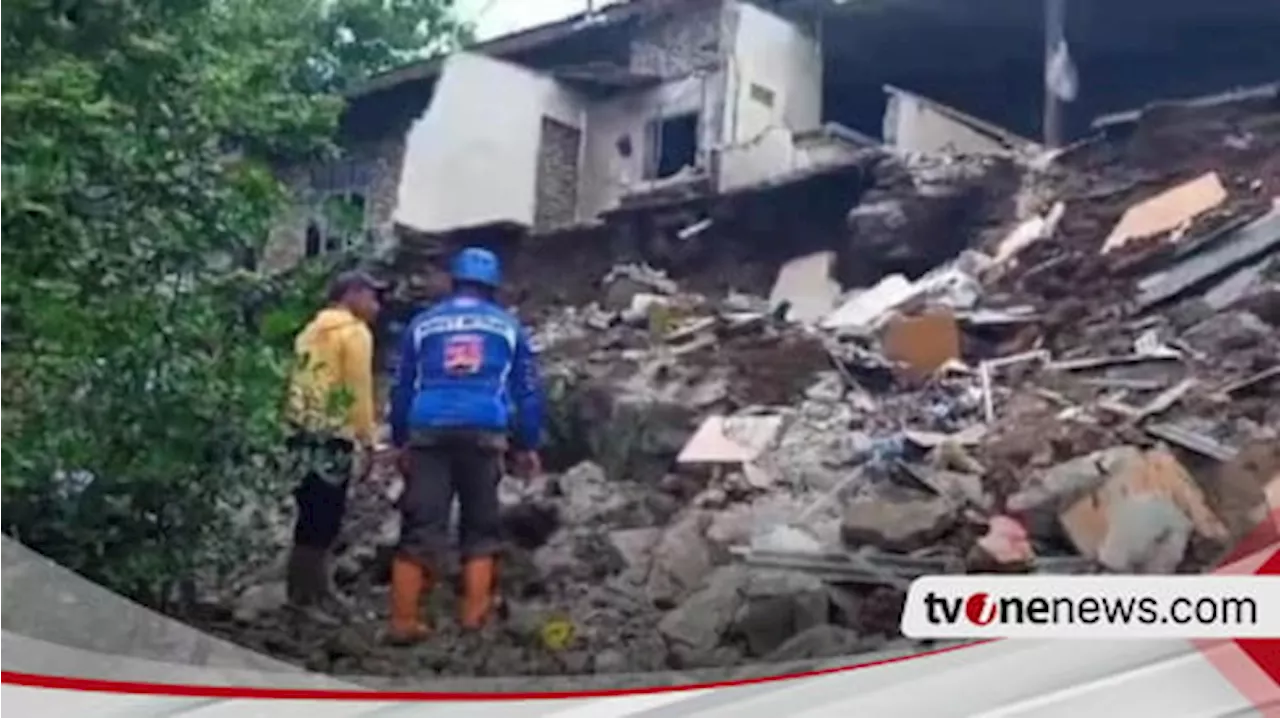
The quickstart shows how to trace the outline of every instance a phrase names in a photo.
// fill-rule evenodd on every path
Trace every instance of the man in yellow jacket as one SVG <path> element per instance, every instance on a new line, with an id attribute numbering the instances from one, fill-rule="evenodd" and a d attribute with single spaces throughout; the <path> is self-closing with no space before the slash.
<path id="1" fill-rule="evenodd" d="M 302 480 L 294 491 L 298 510 L 286 579 L 290 603 L 308 617 L 324 624 L 338 623 L 330 608 L 347 603 L 334 588 L 329 567 L 330 552 L 340 532 L 346 507 L 348 483 L 352 476 L 363 477 L 371 467 L 377 432 L 372 360 L 374 346 L 371 327 L 380 309 L 378 294 L 385 286 L 366 272 L 352 271 L 337 276 L 328 289 L 328 303 L 297 336 L 295 343 L 297 363 L 292 377 L 287 415 L 291 426 L 289 449 Z"/>

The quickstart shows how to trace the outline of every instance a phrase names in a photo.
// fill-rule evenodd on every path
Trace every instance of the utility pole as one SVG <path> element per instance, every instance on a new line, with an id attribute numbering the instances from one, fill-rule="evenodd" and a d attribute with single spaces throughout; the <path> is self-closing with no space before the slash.
<path id="1" fill-rule="evenodd" d="M 1063 102 L 1049 86 L 1047 75 L 1051 60 L 1064 39 L 1065 33 L 1066 0 L 1044 0 L 1045 30 L 1044 68 L 1042 74 L 1044 101 L 1043 128 L 1043 142 L 1049 149 L 1061 146 L 1063 135 Z"/>

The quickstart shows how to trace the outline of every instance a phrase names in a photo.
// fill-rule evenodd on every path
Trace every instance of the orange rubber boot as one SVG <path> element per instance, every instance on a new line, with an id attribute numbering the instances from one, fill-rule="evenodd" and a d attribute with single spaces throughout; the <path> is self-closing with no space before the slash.
<path id="1" fill-rule="evenodd" d="M 493 556 L 471 558 L 463 565 L 463 585 L 464 593 L 459 618 L 462 628 L 469 630 L 481 629 L 488 620 L 494 604 L 494 597 L 496 562 Z"/>
<path id="2" fill-rule="evenodd" d="M 389 642 L 398 645 L 412 644 L 424 640 L 430 633 L 430 629 L 421 619 L 419 613 L 421 596 L 430 591 L 433 578 L 429 570 L 413 560 L 401 557 L 395 557 L 392 567 L 390 627 L 387 636 Z"/>

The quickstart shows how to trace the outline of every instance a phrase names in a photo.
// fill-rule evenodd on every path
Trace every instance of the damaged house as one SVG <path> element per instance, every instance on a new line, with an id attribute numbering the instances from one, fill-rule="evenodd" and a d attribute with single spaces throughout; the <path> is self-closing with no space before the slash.
<path id="1" fill-rule="evenodd" d="M 739 0 L 637 0 L 476 45 L 466 52 L 409 65 L 378 77 L 355 93 L 343 125 L 344 159 L 329 166 L 294 169 L 288 177 L 306 199 L 272 239 L 265 264 L 276 268 L 359 241 L 392 237 L 394 228 L 431 235 L 484 228 L 502 228 L 537 233 L 588 223 L 629 200 L 676 189 L 696 194 L 722 191 L 846 156 L 867 139 L 822 125 L 822 52 L 813 27 Z M 347 203 L 361 219 L 358 232 L 338 237 L 316 208 L 333 199 Z"/>

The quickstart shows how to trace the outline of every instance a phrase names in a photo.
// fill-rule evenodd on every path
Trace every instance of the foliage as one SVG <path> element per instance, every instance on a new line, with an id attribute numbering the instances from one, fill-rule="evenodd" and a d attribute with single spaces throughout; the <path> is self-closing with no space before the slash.
<path id="1" fill-rule="evenodd" d="M 313 309 L 325 267 L 310 267 L 270 281 L 239 269 L 233 259 L 255 251 L 288 198 L 264 159 L 299 158 L 328 151 L 342 100 L 315 82 L 317 66 L 333 77 L 356 78 L 381 68 L 418 41 L 428 46 L 444 31 L 451 0 L 400 2 L 377 0 L 118 0 L 108 3 L 18 0 L 6 6 L 3 30 L 3 232 L 8 263 L 2 284 L 4 312 L 3 530 L 61 563 L 141 600 L 162 604 L 176 583 L 214 560 L 227 564 L 242 560 L 244 515 L 284 500 L 290 476 L 278 470 L 282 402 L 292 337 Z M 415 34 L 397 31 L 383 48 L 369 35 L 408 21 L 416 11 L 426 21 Z M 352 25 L 363 50 L 333 43 L 337 27 Z"/>
<path id="2" fill-rule="evenodd" d="M 384 0 L 377 2 L 366 0 L 332 0 L 319 20 L 319 33 L 327 52 L 320 56 L 315 67 L 332 89 L 345 90 L 370 76 L 420 58 L 445 52 L 472 39 L 471 28 L 457 19 L 452 0 Z"/>

